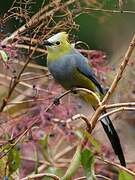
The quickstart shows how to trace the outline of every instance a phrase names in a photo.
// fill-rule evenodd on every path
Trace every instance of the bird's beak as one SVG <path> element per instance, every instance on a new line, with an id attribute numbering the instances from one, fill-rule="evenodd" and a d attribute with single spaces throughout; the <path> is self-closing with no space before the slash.
<path id="1" fill-rule="evenodd" d="M 48 46 L 52 46 L 54 44 L 48 41 L 46 39 L 43 43 L 43 45 Z"/>

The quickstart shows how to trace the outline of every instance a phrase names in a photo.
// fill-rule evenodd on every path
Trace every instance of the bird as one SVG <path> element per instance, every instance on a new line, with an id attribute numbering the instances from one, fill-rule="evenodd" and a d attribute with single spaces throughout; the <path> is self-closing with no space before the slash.
<path id="1" fill-rule="evenodd" d="M 90 63 L 86 57 L 84 56 L 76 49 L 73 46 L 69 41 L 68 34 L 67 32 L 60 32 L 56 34 L 55 34 L 48 39 L 43 41 L 42 45 L 46 46 L 47 52 L 47 64 L 49 72 L 51 73 L 54 78 L 61 86 L 67 90 L 73 89 L 76 88 L 85 88 L 90 90 L 93 92 L 102 100 L 105 94 L 105 91 L 103 87 L 99 81 L 98 81 L 96 76 L 92 69 L 92 67 Z M 117 155 L 121 165 L 126 167 L 126 163 L 119 136 L 118 135 L 108 115 L 106 117 L 100 120 L 100 121 L 105 132 L 109 140 L 116 155 Z M 85 92 L 81 94 L 86 102 L 89 104 L 96 110 L 96 109 L 98 105 L 97 101 L 94 96 L 93 96 Z"/>

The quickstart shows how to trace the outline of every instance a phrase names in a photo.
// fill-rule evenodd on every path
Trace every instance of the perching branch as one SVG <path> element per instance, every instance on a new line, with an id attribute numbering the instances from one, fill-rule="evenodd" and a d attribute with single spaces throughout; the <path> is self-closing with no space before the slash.
<path id="1" fill-rule="evenodd" d="M 50 108 L 52 108 L 53 105 L 59 105 L 60 103 L 60 99 L 62 99 L 62 98 L 70 93 L 83 92 L 87 93 L 93 96 L 94 96 L 97 101 L 97 102 L 99 106 L 101 102 L 100 101 L 99 97 L 92 91 L 88 89 L 84 88 L 73 88 L 75 89 L 65 91 L 65 92 L 61 94 L 53 100 L 55 101 L 51 103 L 45 110 L 46 113 Z"/>
<path id="2" fill-rule="evenodd" d="M 66 95 L 70 93 L 83 92 L 87 93 L 93 96 L 93 98 L 94 96 L 99 106 L 101 102 L 100 101 L 99 96 L 98 98 L 97 94 L 90 90 L 85 88 L 73 88 L 73 89 L 66 91 L 60 95 L 56 98 L 55 98 L 54 102 L 55 100 L 56 104 L 58 103 L 59 105 L 59 100 L 65 96 Z"/>

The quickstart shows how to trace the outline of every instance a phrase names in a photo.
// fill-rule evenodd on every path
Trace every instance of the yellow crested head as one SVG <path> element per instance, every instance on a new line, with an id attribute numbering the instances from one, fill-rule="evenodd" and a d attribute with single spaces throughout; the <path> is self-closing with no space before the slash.
<path id="1" fill-rule="evenodd" d="M 63 55 L 71 51 L 72 47 L 73 46 L 69 43 L 68 38 L 68 34 L 65 32 L 61 32 L 59 33 L 58 33 L 49 38 L 47 41 L 44 41 L 44 45 L 47 47 L 48 53 L 48 58 L 51 59 L 57 59 Z"/>
<path id="2" fill-rule="evenodd" d="M 58 41 L 60 42 L 64 42 L 68 41 L 68 34 L 65 32 L 62 32 L 58 33 L 49 38 L 48 41 L 54 44 L 55 43 Z"/>

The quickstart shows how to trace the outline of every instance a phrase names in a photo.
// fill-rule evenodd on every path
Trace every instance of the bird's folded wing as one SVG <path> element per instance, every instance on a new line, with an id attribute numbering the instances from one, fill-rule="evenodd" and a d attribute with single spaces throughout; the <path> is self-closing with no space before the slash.
<path id="1" fill-rule="evenodd" d="M 79 60 L 76 60 L 81 62 L 76 63 L 76 67 L 78 71 L 92 81 L 96 86 L 101 94 L 104 94 L 102 86 L 101 86 L 96 77 L 90 66 L 85 59 L 85 57 L 81 55 L 81 56 L 78 55 L 77 59 Z"/>

